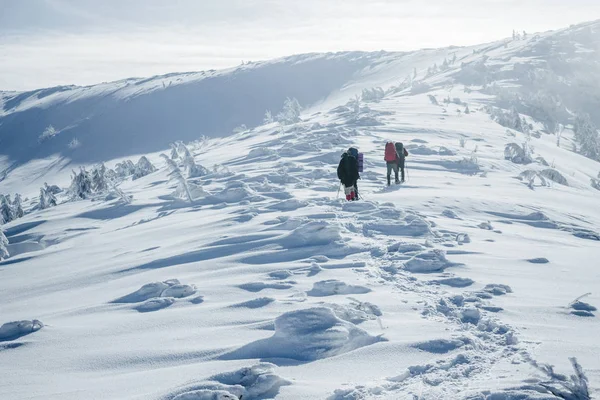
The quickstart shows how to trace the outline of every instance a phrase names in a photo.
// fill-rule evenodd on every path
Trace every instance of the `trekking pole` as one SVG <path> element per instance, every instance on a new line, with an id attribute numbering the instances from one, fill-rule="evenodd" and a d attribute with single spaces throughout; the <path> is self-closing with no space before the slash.
<path id="1" fill-rule="evenodd" d="M 337 200 L 339 198 L 339 194 L 341 189 L 342 184 L 340 181 L 340 185 L 339 185 L 336 197 Z"/>
<path id="2" fill-rule="evenodd" d="M 405 166 L 406 174 L 407 182 L 409 179 L 409 175 L 408 166 L 407 162 L 405 162 Z"/>

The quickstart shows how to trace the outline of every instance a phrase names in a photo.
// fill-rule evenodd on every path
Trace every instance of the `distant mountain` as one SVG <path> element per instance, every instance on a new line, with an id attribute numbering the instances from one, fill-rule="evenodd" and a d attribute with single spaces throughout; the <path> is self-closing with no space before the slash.
<path id="1" fill-rule="evenodd" d="M 131 154 L 156 151 L 165 147 L 172 140 L 192 140 L 202 136 L 221 136 L 229 134 L 238 125 L 256 126 L 261 123 L 267 108 L 278 112 L 287 96 L 297 98 L 302 105 L 308 105 L 324 99 L 347 82 L 360 70 L 371 65 L 378 57 L 378 53 L 346 53 L 293 56 L 269 62 L 247 64 L 230 70 L 171 74 L 144 79 L 131 79 L 85 87 L 65 86 L 20 93 L 0 92 L 0 153 L 19 163 L 59 153 L 78 162 L 94 162 Z M 81 145 L 79 149 L 70 148 L 69 143 Z"/>
<path id="2" fill-rule="evenodd" d="M 594 142 L 600 120 L 600 22 L 596 21 L 542 34 L 516 34 L 511 38 L 473 47 L 415 51 L 411 53 L 356 52 L 299 55 L 267 62 L 251 63 L 228 70 L 172 74 L 144 79 L 131 79 L 85 87 L 66 86 L 20 93 L 0 91 L 0 157 L 6 155 L 3 169 L 57 154 L 76 163 L 94 163 L 128 155 L 154 152 L 165 148 L 174 140 L 194 140 L 203 135 L 210 137 L 230 135 L 234 128 L 243 124 L 250 128 L 261 124 L 266 110 L 278 113 L 286 97 L 296 97 L 304 108 L 328 99 L 343 103 L 363 89 L 378 86 L 387 91 L 408 90 L 413 94 L 446 87 L 477 91 L 489 96 L 489 105 L 505 111 L 488 110 L 496 120 L 510 128 L 518 128 L 509 113 L 527 115 L 542 124 L 547 133 L 558 134 L 562 127 L 569 126 L 586 137 L 572 148 L 594 159 L 600 158 L 600 141 Z"/>

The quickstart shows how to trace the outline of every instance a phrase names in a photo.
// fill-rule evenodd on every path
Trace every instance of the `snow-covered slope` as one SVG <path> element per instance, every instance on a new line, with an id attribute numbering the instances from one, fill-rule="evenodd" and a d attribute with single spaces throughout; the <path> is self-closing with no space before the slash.
<path id="1" fill-rule="evenodd" d="M 587 376 L 591 395 L 600 395 L 600 321 L 594 306 L 600 306 L 600 272 L 596 267 L 600 252 L 600 192 L 589 185 L 600 170 L 600 163 L 572 152 L 573 131 L 566 128 L 559 147 L 556 136 L 544 132 L 543 121 L 521 114 L 533 129 L 513 130 L 492 120 L 486 110 L 504 100 L 478 83 L 459 84 L 464 75 L 482 62 L 496 71 L 517 71 L 540 57 L 513 58 L 542 41 L 587 29 L 587 25 L 556 33 L 475 48 L 434 50 L 404 55 L 371 55 L 373 74 L 361 74 L 301 115 L 302 121 L 291 125 L 267 124 L 226 137 L 201 140 L 189 145 L 196 162 L 210 169 L 207 175 L 189 180 L 195 200 L 191 203 L 173 195 L 177 186 L 159 152 L 147 154 L 159 170 L 137 180 L 126 179 L 118 188 L 133 199 L 129 204 L 113 193 L 32 212 L 2 227 L 8 238 L 11 256 L 0 265 L 0 355 L 1 399 L 269 399 L 559 399 L 561 376 L 550 377 L 534 366 L 555 365 L 557 373 L 572 374 L 568 357 L 576 357 Z M 65 159 L 48 158 L 24 164 L 6 174 L 0 193 L 20 191 L 32 197 L 42 178 L 66 187 Z M 335 171 L 341 152 L 353 145 L 365 153 L 365 170 L 358 184 L 363 200 L 349 203 L 339 198 Z M 407 183 L 386 188 L 383 153 L 386 140 L 402 141 L 409 150 Z M 527 143 L 531 163 L 521 165 L 505 159 L 505 145 Z M 378 85 L 387 90 L 383 99 L 346 105 L 351 94 Z M 498 91 L 519 83 L 503 76 L 492 90 Z M 173 128 L 171 140 L 191 138 Z"/>

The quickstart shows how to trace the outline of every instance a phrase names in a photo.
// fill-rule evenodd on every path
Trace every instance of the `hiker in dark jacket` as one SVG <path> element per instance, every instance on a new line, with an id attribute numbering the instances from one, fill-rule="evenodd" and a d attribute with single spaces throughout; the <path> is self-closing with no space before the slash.
<path id="1" fill-rule="evenodd" d="M 361 165 L 362 160 L 360 160 L 361 155 L 363 154 L 359 153 L 358 149 L 354 147 L 350 147 L 347 151 L 348 154 L 356 159 L 358 171 L 357 173 L 358 175 L 357 179 L 354 184 L 355 200 L 359 200 L 359 196 L 357 184 L 357 180 L 360 179 Z"/>
<path id="2" fill-rule="evenodd" d="M 337 175 L 344 187 L 346 198 L 349 201 L 357 200 L 356 189 L 356 183 L 359 177 L 358 162 L 356 158 L 348 152 L 343 153 L 343 154 L 337 169 Z"/>
<path id="3" fill-rule="evenodd" d="M 400 183 L 404 183 L 405 179 L 405 158 L 409 155 L 408 151 L 404 147 L 402 142 L 396 142 L 395 145 L 397 160 L 396 159 L 397 165 L 395 172 L 396 172 L 396 183 L 398 183 L 398 168 L 401 172 L 401 178 Z"/>

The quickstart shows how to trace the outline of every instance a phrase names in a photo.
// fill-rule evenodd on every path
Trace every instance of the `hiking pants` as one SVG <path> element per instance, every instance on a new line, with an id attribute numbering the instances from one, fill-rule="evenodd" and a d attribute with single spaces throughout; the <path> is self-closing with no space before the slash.
<path id="1" fill-rule="evenodd" d="M 399 164 L 399 168 L 401 172 L 401 180 L 404 181 L 405 179 L 405 159 L 400 159 L 398 163 Z M 397 177 L 397 172 L 396 175 Z"/>
<path id="2" fill-rule="evenodd" d="M 399 169 L 398 163 L 394 162 L 387 162 L 387 178 L 388 186 L 390 183 L 391 173 L 393 169 L 395 176 L 395 181 L 398 181 L 398 177 Z M 404 169 L 402 169 L 403 173 Z"/>
<path id="3" fill-rule="evenodd" d="M 355 187 L 354 185 L 350 185 L 348 186 L 344 185 L 344 192 L 346 196 L 346 199 L 349 201 L 357 199 L 357 196 L 355 191 Z"/>

